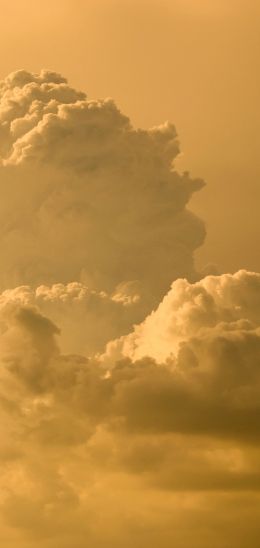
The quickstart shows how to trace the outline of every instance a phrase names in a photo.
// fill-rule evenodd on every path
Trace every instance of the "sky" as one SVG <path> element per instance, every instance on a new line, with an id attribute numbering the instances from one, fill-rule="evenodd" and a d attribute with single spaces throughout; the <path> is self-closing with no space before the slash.
<path id="1" fill-rule="evenodd" d="M 252 0 L 131 0 L 57 0 L 53 1 L 1 0 L 0 43 L 2 54 L 0 62 L 0 349 L 0 543 L 6 548 L 107 548 L 159 546 L 163 548 L 247 548 L 259 544 L 260 456 L 259 418 L 260 364 L 259 143 L 259 2 Z"/>
<path id="2" fill-rule="evenodd" d="M 2 0 L 0 45 L 4 54 L 1 59 L 0 74 L 3 78 L 11 71 L 22 68 L 35 71 L 45 68 L 59 71 L 68 78 L 72 85 L 87 92 L 89 97 L 112 97 L 123 111 L 130 117 L 135 127 L 150 127 L 168 119 L 175 124 L 181 144 L 182 157 L 179 161 L 180 168 L 187 169 L 207 182 L 207 188 L 193 199 L 193 208 L 207 223 L 207 240 L 197 255 L 198 265 L 203 268 L 206 262 L 217 264 L 221 272 L 234 271 L 240 268 L 259 269 L 259 254 L 254 252 L 259 243 L 258 233 L 259 171 L 258 151 L 259 147 L 259 1 L 192 0 L 134 1 L 101 0 L 93 1 L 45 0 L 44 7 L 39 3 L 28 0 L 9 2 Z"/>

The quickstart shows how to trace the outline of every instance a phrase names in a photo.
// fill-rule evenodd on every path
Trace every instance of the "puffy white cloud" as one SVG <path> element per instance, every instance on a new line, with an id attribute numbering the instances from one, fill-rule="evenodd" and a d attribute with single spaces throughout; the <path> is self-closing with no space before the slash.
<path id="1" fill-rule="evenodd" d="M 157 309 L 148 316 L 145 321 L 136 327 L 133 333 L 117 341 L 113 341 L 108 345 L 107 354 L 114 353 L 120 357 L 129 357 L 134 360 L 149 356 L 159 361 L 164 361 L 168 358 L 176 356 L 182 343 L 199 337 L 202 339 L 213 334 L 220 336 L 232 332 L 253 331 L 260 323 L 260 275 L 256 273 L 250 273 L 242 270 L 233 275 L 228 274 L 209 276 L 191 285 L 185 278 L 173 282 L 171 289 L 161 302 Z"/>
<path id="2" fill-rule="evenodd" d="M 127 393 L 123 397 L 134 411 L 133 420 L 150 428 L 154 427 L 179 431 L 186 430 L 229 436 L 250 438 L 259 440 L 258 432 L 260 384 L 260 316 L 259 311 L 260 289 L 260 274 L 241 271 L 233 275 L 210 276 L 192 285 L 185 280 L 176 280 L 158 308 L 147 317 L 131 334 L 109 343 L 103 359 L 108 366 L 121 359 L 129 359 L 141 365 L 134 372 L 134 388 L 138 385 L 137 391 L 131 389 L 131 384 L 124 387 Z M 151 359 L 161 365 L 157 367 Z"/>

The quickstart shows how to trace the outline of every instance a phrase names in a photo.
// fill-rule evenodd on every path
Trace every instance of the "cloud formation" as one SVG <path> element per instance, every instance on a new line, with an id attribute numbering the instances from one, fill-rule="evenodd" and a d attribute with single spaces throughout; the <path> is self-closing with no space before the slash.
<path id="1" fill-rule="evenodd" d="M 183 279 L 175 282 L 158 309 L 128 336 L 108 347 L 109 371 L 105 359 L 61 354 L 58 345 L 58 327 L 40 312 L 41 300 L 27 290 L 31 298 L 14 297 L 14 292 L 5 292 L 1 299 L 0 320 L 1 395 L 0 399 L 4 442 L 1 448 L 2 517 L 12 539 L 19 530 L 21 547 L 38 542 L 44 547 L 86 546 L 120 546 L 125 541 L 127 546 L 136 541 L 155 546 L 162 531 L 161 546 L 168 548 L 174 542 L 184 546 L 210 546 L 210 538 L 215 535 L 216 545 L 222 541 L 228 546 L 246 546 L 247 528 L 242 529 L 240 541 L 232 532 L 238 513 L 237 504 L 248 504 L 248 491 L 252 492 L 250 500 L 257 504 L 260 481 L 259 455 L 260 335 L 259 297 L 260 275 L 243 271 L 233 275 L 210 276 L 192 285 Z M 253 511 L 250 517 L 252 539 L 256 534 L 257 512 Z M 57 298 L 66 295 L 65 287 L 47 291 L 48 299 L 52 293 Z M 207 517 L 207 528 L 201 541 L 201 527 Z M 188 519 L 189 529 L 185 534 L 181 528 Z M 217 523 L 222 523 L 221 536 L 217 530 Z M 230 514 L 229 523 L 225 522 L 225 512 Z M 241 509 L 239 515 L 246 516 L 246 509 Z M 70 289 L 77 294 L 78 286 Z M 48 290 L 40 288 L 39 295 Z"/>
<path id="2" fill-rule="evenodd" d="M 84 93 L 73 89 L 61 75 L 47 70 L 35 75 L 23 70 L 10 74 L 0 85 L 0 292 L 0 423 L 1 427 L 0 468 L 0 543 L 6 548 L 116 548 L 129 547 L 196 548 L 246 548 L 257 545 L 259 517 L 260 459 L 259 421 L 260 417 L 260 275 L 244 271 L 199 279 L 193 260 L 195 249 L 204 242 L 204 224 L 186 208 L 193 193 L 201 188 L 204 182 L 176 172 L 174 164 L 179 148 L 175 127 L 168 122 L 149 130 L 134 129 L 112 100 L 89 100 Z"/>
<path id="3" fill-rule="evenodd" d="M 72 282 L 65 285 L 61 283 L 50 286 L 42 285 L 35 288 L 28 286 L 19 286 L 13 289 L 7 289 L 0 294 L 0 308 L 4 309 L 7 304 L 14 303 L 12 305 L 36 307 L 43 314 L 51 318 L 53 322 L 59 325 L 60 331 L 59 343 L 63 352 L 70 353 L 81 353 L 88 356 L 103 352 L 107 343 L 112 339 L 123 333 L 127 334 L 139 313 L 138 309 L 140 298 L 138 284 L 121 284 L 113 294 L 91 290 L 83 284 L 78 282 Z"/>
<path id="4" fill-rule="evenodd" d="M 193 255 L 196 248 L 203 243 L 205 232 L 203 223 L 186 208 L 192 194 L 203 186 L 203 182 L 186 174 L 180 175 L 175 171 L 173 163 L 179 151 L 176 129 L 169 122 L 148 130 L 134 129 L 128 118 L 121 113 L 112 100 L 88 100 L 84 93 L 73 90 L 59 74 L 47 71 L 36 74 L 19 71 L 8 76 L 0 85 L 0 144 L 2 185 L 0 245 L 3 266 L 0 279 L 2 288 L 27 284 L 48 284 L 81 281 L 91 288 L 111 293 L 122 283 L 140 283 L 145 313 L 161 300 L 173 280 L 182 275 L 194 280 L 197 275 L 194 268 Z"/>
<path id="5" fill-rule="evenodd" d="M 260 279 L 258 273 L 250 273 L 242 270 L 234 274 L 226 274 L 219 276 L 208 276 L 194 284 L 190 284 L 185 278 L 173 282 L 171 289 L 161 302 L 157 309 L 148 316 L 145 321 L 136 327 L 133 333 L 109 344 L 108 353 L 119 350 L 119 354 L 135 360 L 149 355 L 158 361 L 163 361 L 172 356 L 176 356 L 182 343 L 188 339 L 202 338 L 209 333 L 221 334 L 227 332 L 235 332 L 240 329 L 250 331 L 259 325 L 260 319 Z"/>

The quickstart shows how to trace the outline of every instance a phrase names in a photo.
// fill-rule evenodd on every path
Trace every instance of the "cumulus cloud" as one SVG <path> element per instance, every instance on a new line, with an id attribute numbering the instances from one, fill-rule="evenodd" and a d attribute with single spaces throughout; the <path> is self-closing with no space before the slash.
<path id="1" fill-rule="evenodd" d="M 186 208 L 193 192 L 203 187 L 203 181 L 176 173 L 173 163 L 179 150 L 175 127 L 168 122 L 149 130 L 134 129 L 126 116 L 121 113 L 112 100 L 88 100 L 84 93 L 72 89 L 61 75 L 47 71 L 36 74 L 19 71 L 8 76 L 0 85 L 0 121 L 1 187 L 2 197 L 0 209 L 0 248 L 2 263 L 0 280 L 2 289 L 27 284 L 48 284 L 81 281 L 91 288 L 112 293 L 124 284 L 139 284 L 143 297 L 142 304 L 145 314 L 159 301 L 174 279 L 182 275 L 194 280 L 197 276 L 193 262 L 193 252 L 203 242 L 205 230 L 202 222 Z"/>
<path id="2" fill-rule="evenodd" d="M 119 356 L 125 356 L 135 360 L 148 355 L 159 361 L 164 361 L 171 356 L 176 356 L 182 343 L 189 339 L 202 338 L 210 333 L 215 332 L 220 335 L 227 332 L 235 332 L 240 330 L 251 331 L 259 325 L 260 319 L 260 279 L 259 274 L 240 271 L 235 274 L 226 274 L 218 276 L 209 276 L 191 285 L 186 279 L 179 279 L 173 283 L 171 289 L 161 302 L 157 309 L 148 316 L 145 321 L 136 327 L 133 333 L 114 342 L 110 342 L 107 353 L 119 351 Z"/>
<path id="3" fill-rule="evenodd" d="M 36 307 L 43 314 L 49 317 L 54 323 L 59 325 L 60 329 L 59 343 L 63 352 L 80 353 L 89 356 L 104 351 L 106 343 L 123 333 L 127 334 L 139 313 L 138 309 L 140 297 L 138 284 L 121 284 L 113 294 L 91 290 L 84 284 L 77 282 L 73 282 L 66 284 L 55 284 L 51 286 L 43 285 L 33 288 L 29 286 L 19 286 L 13 289 L 7 289 L 0 294 L 0 309 L 4 309 L 8 304 Z"/>
<path id="4" fill-rule="evenodd" d="M 1 299 L 0 322 L 1 395 L 0 404 L 4 434 L 0 457 L 3 464 L 1 477 L 2 493 L 1 497 L 2 519 L 11 539 L 20 531 L 21 546 L 36 542 L 45 547 L 94 546 L 130 546 L 134 541 L 155 546 L 163 530 L 161 545 L 166 548 L 177 542 L 183 546 L 208 547 L 213 534 L 217 544 L 223 541 L 228 546 L 237 546 L 238 538 L 231 533 L 238 515 L 247 517 L 247 511 L 236 507 L 248 503 L 248 491 L 252 492 L 250 500 L 257 504 L 260 482 L 259 456 L 260 334 L 259 298 L 260 275 L 241 271 L 234 275 L 210 276 L 192 285 L 183 279 L 175 282 L 158 309 L 128 336 L 108 346 L 106 355 L 98 359 L 60 353 L 58 343 L 59 331 L 55 324 L 40 312 L 42 295 L 47 295 L 47 300 L 69 300 L 82 291 L 81 286 L 42 288 L 35 294 L 27 289 L 5 292 Z M 252 540 L 257 533 L 257 511 L 250 513 Z M 247 526 L 241 531 L 240 546 L 246 547 Z M 207 526 L 201 543 L 201 529 L 206 518 Z M 188 522 L 189 530 L 184 534 L 182 527 Z M 221 537 L 216 525 L 222 524 Z M 224 519 L 227 511 L 230 517 L 229 522 Z"/>
<path id="5" fill-rule="evenodd" d="M 134 369 L 134 387 L 138 383 L 138 390 L 127 394 L 126 400 L 138 414 L 138 406 L 144 407 L 138 419 L 139 427 L 142 422 L 150 427 L 156 427 L 158 419 L 158 428 L 209 432 L 221 435 L 258 438 L 260 379 L 259 361 L 260 357 L 260 317 L 259 310 L 260 288 L 260 274 L 241 271 L 233 275 L 210 276 L 192 285 L 183 279 L 174 282 L 171 289 L 157 309 L 148 316 L 131 334 L 109 343 L 103 359 L 108 365 L 119 360 L 129 359 L 133 362 L 141 364 L 141 368 Z M 146 366 L 150 372 L 143 375 L 143 370 Z"/>
<path id="6" fill-rule="evenodd" d="M 193 261 L 194 250 L 204 241 L 204 224 L 186 208 L 193 193 L 201 188 L 204 182 L 176 172 L 174 164 L 179 148 L 175 127 L 168 122 L 149 130 L 134 129 L 112 100 L 89 100 L 84 93 L 71 88 L 64 77 L 48 70 L 35 74 L 23 70 L 10 74 L 0 85 L 0 253 L 1 259 L 0 292 L 0 543 L 6 548 L 110 548 L 155 546 L 185 548 L 244 548 L 257 545 L 259 517 L 260 457 L 259 421 L 260 417 L 260 274 L 241 271 L 235 274 L 211 275 L 200 280 Z"/>

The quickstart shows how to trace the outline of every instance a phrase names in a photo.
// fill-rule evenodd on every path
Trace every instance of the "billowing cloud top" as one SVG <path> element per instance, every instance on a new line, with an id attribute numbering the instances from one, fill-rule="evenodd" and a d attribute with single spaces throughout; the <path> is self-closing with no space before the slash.
<path id="1" fill-rule="evenodd" d="M 156 311 L 149 315 L 142 324 L 137 326 L 133 333 L 110 344 L 107 353 L 119 350 L 120 354 L 130 357 L 135 360 L 149 355 L 159 361 L 164 361 L 168 358 L 177 354 L 181 344 L 188 338 L 203 338 L 205 334 L 227 332 L 243 329 L 249 331 L 254 329 L 260 325 L 260 278 L 258 274 L 241 271 L 233 275 L 227 274 L 220 276 L 209 276 L 194 284 L 189 284 L 187 280 L 181 279 L 174 282 L 170 291 L 164 298 Z"/>
<path id="2" fill-rule="evenodd" d="M 153 169 L 168 170 L 179 149 L 174 125 L 167 123 L 147 131 L 134 131 L 128 118 L 120 113 L 112 100 L 87 100 L 85 93 L 78 92 L 68 85 L 66 79 L 53 72 L 43 71 L 39 74 L 33 74 L 22 70 L 11 74 L 0 84 L 0 111 L 2 146 L 2 161 L 4 165 L 21 163 L 26 160 L 34 159 L 56 163 L 77 169 L 92 170 L 109 167 L 127 169 L 131 166 L 132 170 L 139 166 L 148 173 Z M 196 183 L 190 185 L 196 187 Z"/>
<path id="3" fill-rule="evenodd" d="M 147 130 L 135 130 L 127 117 L 122 114 L 111 100 L 87 100 L 85 94 L 72 89 L 59 74 L 43 70 L 39 75 L 19 71 L 8 76 L 0 85 L 0 141 L 2 192 L 1 207 L 0 248 L 3 265 L 0 280 L 2 287 L 33 283 L 66 283 L 79 279 L 94 289 L 114 291 L 118 284 L 138 281 L 147 299 L 157 303 L 174 278 L 179 276 L 196 277 L 193 262 L 193 252 L 204 241 L 204 225 L 186 207 L 192 193 L 203 185 L 202 180 L 192 180 L 188 174 L 179 175 L 172 166 L 179 149 L 175 128 L 169 123 Z"/>

